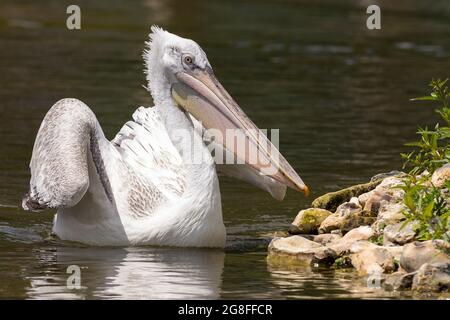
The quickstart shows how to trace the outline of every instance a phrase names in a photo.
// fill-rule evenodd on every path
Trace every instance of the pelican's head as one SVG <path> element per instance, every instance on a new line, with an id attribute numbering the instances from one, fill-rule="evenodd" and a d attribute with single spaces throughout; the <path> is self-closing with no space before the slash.
<path id="1" fill-rule="evenodd" d="M 290 165 L 267 138 L 245 114 L 216 78 L 205 53 L 197 43 L 189 39 L 185 39 L 153 26 L 148 47 L 144 54 L 150 91 L 156 105 L 171 98 L 184 112 L 189 114 L 201 123 L 205 129 L 223 133 L 219 136 L 214 135 L 215 142 L 220 144 L 227 152 L 231 152 L 234 156 L 251 168 L 252 172 L 262 175 L 277 183 L 308 194 L 308 188 Z M 245 145 L 235 143 L 235 138 L 230 139 L 229 130 L 234 130 L 244 134 L 245 138 Z"/>

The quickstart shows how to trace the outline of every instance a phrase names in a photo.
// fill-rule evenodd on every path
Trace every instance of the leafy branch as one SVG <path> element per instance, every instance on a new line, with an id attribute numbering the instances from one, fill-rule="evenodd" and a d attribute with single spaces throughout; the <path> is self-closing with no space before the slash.
<path id="1" fill-rule="evenodd" d="M 427 127 L 418 129 L 417 133 L 420 137 L 420 140 L 405 145 L 416 149 L 408 153 L 402 153 L 401 155 L 404 161 L 403 169 L 410 168 L 410 174 L 416 175 L 421 173 L 427 171 L 431 174 L 438 168 L 444 164 L 450 162 L 450 149 L 448 145 L 450 137 L 450 110 L 449 105 L 450 95 L 447 83 L 448 79 L 444 80 L 431 80 L 430 86 L 432 90 L 429 96 L 427 96 L 411 99 L 413 101 L 434 101 L 440 104 L 440 108 L 435 110 L 441 117 L 444 121 L 445 126 L 440 126 L 440 123 L 436 124 L 433 130 L 429 130 Z"/>
<path id="2" fill-rule="evenodd" d="M 403 212 L 406 218 L 403 226 L 412 221 L 416 222 L 417 239 L 421 240 L 438 239 L 443 239 L 450 242 L 450 208 L 449 199 L 450 181 L 439 187 L 432 184 L 430 177 L 437 169 L 450 162 L 450 149 L 449 145 L 450 133 L 450 110 L 449 105 L 450 95 L 446 80 L 437 79 L 430 82 L 431 92 L 429 96 L 411 99 L 413 101 L 432 101 L 440 104 L 440 108 L 435 110 L 442 118 L 444 125 L 436 124 L 432 130 L 426 128 L 419 128 L 417 132 L 421 140 L 406 144 L 406 146 L 415 148 L 412 152 L 400 154 L 404 160 L 403 168 L 409 168 L 409 174 L 404 180 L 404 185 L 399 187 L 405 191 L 403 202 L 406 208 Z"/>

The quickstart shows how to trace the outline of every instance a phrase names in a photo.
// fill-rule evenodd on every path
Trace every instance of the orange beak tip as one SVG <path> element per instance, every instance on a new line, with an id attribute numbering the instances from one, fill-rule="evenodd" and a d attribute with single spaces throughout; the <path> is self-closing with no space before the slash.
<path id="1" fill-rule="evenodd" d="M 307 198 L 310 194 L 310 189 L 305 185 L 304 189 L 303 190 L 304 193 Z"/>

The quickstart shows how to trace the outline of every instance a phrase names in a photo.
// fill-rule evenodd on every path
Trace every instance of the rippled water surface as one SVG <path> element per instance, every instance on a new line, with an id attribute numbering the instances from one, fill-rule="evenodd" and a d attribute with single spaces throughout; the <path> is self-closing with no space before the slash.
<path id="1" fill-rule="evenodd" d="M 436 119 L 431 109 L 409 102 L 409 98 L 423 94 L 431 77 L 448 77 L 450 68 L 450 3 L 446 1 L 408 1 L 382 2 L 382 31 L 368 31 L 365 26 L 367 1 L 249 1 L 169 1 L 155 0 L 129 1 L 77 1 L 82 10 L 82 31 L 68 31 L 65 27 L 66 7 L 74 1 L 1 0 L 0 7 L 0 272 L 0 298 L 371 298 L 396 298 L 409 297 L 368 288 L 353 273 L 267 265 L 264 252 L 274 231 L 285 230 L 297 212 L 311 201 L 291 191 L 283 202 L 277 202 L 268 195 L 252 187 L 230 179 L 223 179 L 221 183 L 224 217 L 229 236 L 227 250 L 187 250 L 155 248 L 89 248 L 48 238 L 54 213 L 30 214 L 19 210 L 18 205 L 27 188 L 29 176 L 28 166 L 35 135 L 45 113 L 56 100 L 65 97 L 76 97 L 86 102 L 96 113 L 108 137 L 113 137 L 137 106 L 153 104 L 144 87 L 141 54 L 150 26 L 157 23 L 173 32 L 195 39 L 205 49 L 218 77 L 260 128 L 279 128 L 282 152 L 312 189 L 312 197 L 337 188 L 365 181 L 376 173 L 400 168 L 399 154 L 403 143 L 413 139 L 417 124 L 432 124 Z M 82 290 L 71 290 L 66 287 L 67 267 L 74 264 L 81 266 Z"/>

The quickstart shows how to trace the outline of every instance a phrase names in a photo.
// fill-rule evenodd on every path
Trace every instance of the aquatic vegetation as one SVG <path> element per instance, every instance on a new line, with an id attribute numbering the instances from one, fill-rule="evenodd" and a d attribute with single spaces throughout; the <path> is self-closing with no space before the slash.
<path id="1" fill-rule="evenodd" d="M 405 160 L 403 168 L 409 168 L 411 176 L 427 171 L 431 174 L 438 168 L 450 161 L 450 148 L 449 144 L 450 134 L 450 110 L 449 105 L 450 99 L 450 95 L 447 84 L 448 79 L 442 80 L 437 80 L 432 80 L 429 85 L 432 90 L 429 96 L 420 97 L 411 99 L 411 101 L 433 101 L 440 104 L 440 108 L 435 110 L 441 117 L 444 120 L 445 126 L 441 126 L 438 122 L 432 130 L 426 128 L 419 128 L 417 132 L 421 139 L 418 141 L 408 143 L 405 145 L 416 149 L 408 153 L 402 153 L 401 156 Z"/>
<path id="2" fill-rule="evenodd" d="M 447 84 L 447 80 L 438 80 L 431 80 L 430 86 L 432 90 L 429 96 L 412 99 L 414 101 L 432 101 L 440 104 L 436 111 L 442 118 L 444 125 L 437 123 L 433 129 L 421 128 L 417 132 L 421 139 L 406 145 L 416 148 L 409 153 L 400 154 L 404 160 L 404 168 L 409 168 L 409 173 L 404 179 L 404 185 L 398 187 L 405 191 L 404 202 L 406 208 L 403 212 L 406 218 L 404 225 L 411 221 L 418 221 L 417 232 L 417 240 L 442 239 L 450 242 L 450 226 L 449 222 L 450 212 L 449 198 L 450 182 L 448 178 L 450 154 L 449 140 L 450 136 L 450 110 L 449 105 L 450 95 Z"/>

